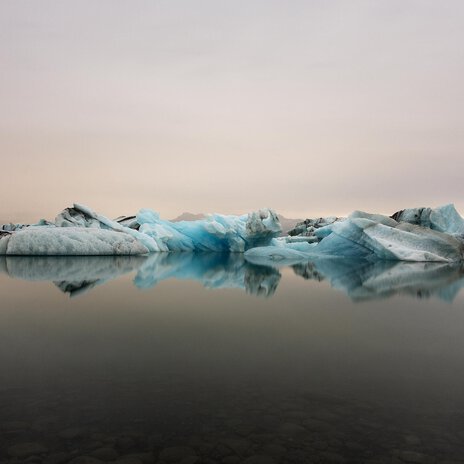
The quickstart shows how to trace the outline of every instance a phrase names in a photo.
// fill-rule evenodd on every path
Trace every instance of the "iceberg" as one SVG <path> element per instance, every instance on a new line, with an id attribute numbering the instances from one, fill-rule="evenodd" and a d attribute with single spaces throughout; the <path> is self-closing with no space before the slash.
<path id="1" fill-rule="evenodd" d="M 245 258 L 250 262 L 260 265 L 266 265 L 270 263 L 275 263 L 279 265 L 290 265 L 304 261 L 308 261 L 309 257 L 313 254 L 312 251 L 313 246 L 305 242 L 299 243 L 290 243 L 284 240 L 278 239 L 272 241 L 271 246 L 253 248 L 245 252 Z"/>
<path id="2" fill-rule="evenodd" d="M 21 224 L 0 226 L 0 255 L 142 255 L 157 252 L 192 252 L 245 253 L 246 259 L 293 263 L 300 260 L 323 256 L 427 262 L 458 262 L 464 260 L 464 221 L 452 204 L 436 208 L 417 208 L 402 210 L 390 216 L 356 211 L 346 218 L 333 217 L 308 219 L 300 223 L 285 236 L 280 236 L 282 230 L 278 215 L 271 209 L 264 209 L 240 216 L 213 214 L 191 221 L 170 221 L 161 219 L 158 213 L 149 209 L 142 209 L 135 215 L 110 219 L 80 204 L 76 204 L 57 215 L 54 222 L 42 220 L 31 226 Z"/>
<path id="3" fill-rule="evenodd" d="M 391 217 L 399 222 L 405 222 L 418 225 L 435 230 L 446 233 L 459 236 L 464 238 L 464 218 L 461 217 L 452 203 L 435 208 L 426 208 L 426 207 L 406 209 L 394 213 Z"/>
<path id="4" fill-rule="evenodd" d="M 427 262 L 459 262 L 464 260 L 464 221 L 451 204 L 435 209 L 416 209 L 395 213 L 393 217 L 356 211 L 347 218 L 331 218 L 306 221 L 293 231 L 301 234 L 273 240 L 269 247 L 246 250 L 245 257 L 255 262 L 259 260 L 264 261 L 268 258 L 278 261 L 329 256 L 362 259 L 373 259 Z"/>
<path id="5" fill-rule="evenodd" d="M 277 215 L 273 210 L 265 209 L 240 216 L 213 214 L 201 220 L 172 222 L 160 219 L 158 214 L 148 209 L 142 209 L 137 215 L 137 223 L 140 224 L 139 231 L 153 239 L 161 251 L 203 251 L 226 252 L 242 252 L 253 247 L 267 245 L 272 239 L 280 234 L 281 228 Z"/>
<path id="6" fill-rule="evenodd" d="M 452 262 L 461 261 L 464 256 L 464 242 L 449 234 L 405 222 L 398 222 L 386 216 L 369 214 L 357 211 L 351 214 L 347 220 L 330 225 L 315 232 L 317 236 L 322 236 L 321 240 L 314 249 L 316 253 L 329 255 L 350 257 L 367 257 L 371 256 L 382 259 L 391 260 L 418 261 L 433 261 Z"/>
<path id="7" fill-rule="evenodd" d="M 281 227 L 276 213 L 270 209 L 264 209 L 240 216 L 213 214 L 201 220 L 173 222 L 161 219 L 157 213 L 149 209 L 141 209 L 136 216 L 123 217 L 113 220 L 97 213 L 85 206 L 75 203 L 72 208 L 67 208 L 57 216 L 54 223 L 43 221 L 32 226 L 20 225 L 0 230 L 0 254 L 5 255 L 137 255 L 155 252 L 198 251 L 231 252 L 243 252 L 249 248 L 268 245 L 272 239 L 281 234 Z"/>
<path id="8" fill-rule="evenodd" d="M 75 227 L 60 228 L 52 227 L 28 227 L 18 231 L 0 235 L 0 253 L 7 255 L 38 255 L 47 256 L 52 255 L 56 256 L 81 255 L 138 255 L 148 253 L 148 248 L 129 234 L 121 233 L 110 230 L 91 230 Z"/>

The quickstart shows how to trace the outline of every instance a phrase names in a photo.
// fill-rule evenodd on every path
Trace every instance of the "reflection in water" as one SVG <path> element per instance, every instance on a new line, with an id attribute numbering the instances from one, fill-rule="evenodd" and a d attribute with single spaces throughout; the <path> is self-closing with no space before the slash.
<path id="1" fill-rule="evenodd" d="M 348 294 L 351 299 L 356 301 L 391 297 L 397 294 L 402 294 L 422 298 L 434 296 L 448 302 L 452 302 L 464 284 L 464 266 L 439 263 L 432 263 L 388 261 L 369 261 L 333 260 L 327 259 L 292 266 L 296 274 L 301 276 L 305 279 L 328 280 L 333 288 L 342 290 Z"/>
<path id="2" fill-rule="evenodd" d="M 200 282 L 207 288 L 237 288 L 246 290 L 248 293 L 261 296 L 272 296 L 277 288 L 281 275 L 278 269 L 268 266 L 256 266 L 245 261 L 242 254 L 200 253 L 157 253 L 149 256 L 142 266 L 138 270 L 134 282 L 138 288 L 151 288 L 161 281 L 172 278 L 186 280 L 195 280 Z"/>
<path id="3" fill-rule="evenodd" d="M 199 254 L 182 253 L 142 257 L 72 258 L 8 258 L 0 260 L 0 409 L 0 463 L 19 464 L 171 464 L 300 464 L 309 463 L 381 464 L 460 463 L 464 454 L 464 329 L 463 294 L 457 295 L 464 281 L 462 268 L 437 264 L 325 260 L 308 263 L 284 263 L 287 268 L 246 262 L 241 255 Z M 53 285 L 34 285 L 31 280 L 48 280 L 72 296 L 106 283 L 83 298 L 63 298 Z M 438 297 L 455 301 L 447 305 L 436 299 L 384 299 L 395 294 Z M 191 280 L 209 288 L 237 288 L 242 291 L 206 291 Z M 330 287 L 344 291 L 354 300 L 371 300 L 360 306 Z M 244 291 L 273 298 L 249 298 Z"/>
<path id="4" fill-rule="evenodd" d="M 53 281 L 59 289 L 71 296 L 79 295 L 118 276 L 135 271 L 134 285 L 141 289 L 152 288 L 160 282 L 169 279 L 193 280 L 201 282 L 206 288 L 239 288 L 253 295 L 269 297 L 275 293 L 281 278 L 281 273 L 274 262 L 255 264 L 246 261 L 242 254 L 200 253 L 158 253 L 143 257 L 0 257 L 0 271 L 6 272 L 10 277 L 28 280 L 44 280 Z M 464 285 L 464 266 L 439 263 L 417 263 L 393 261 L 378 261 L 335 259 L 326 258 L 289 265 L 296 274 L 306 280 L 328 281 L 333 288 L 344 291 L 352 300 L 357 301 L 390 297 L 398 293 L 421 298 L 436 297 L 446 301 L 452 301 Z"/>
<path id="5" fill-rule="evenodd" d="M 0 258 L 0 271 L 6 272 L 10 277 L 33 281 L 53 281 L 59 289 L 73 296 L 82 294 L 95 287 L 139 268 L 145 261 L 145 257 L 133 256 L 116 256 L 94 257 L 89 256 L 47 257 L 29 257 L 14 256 Z"/>

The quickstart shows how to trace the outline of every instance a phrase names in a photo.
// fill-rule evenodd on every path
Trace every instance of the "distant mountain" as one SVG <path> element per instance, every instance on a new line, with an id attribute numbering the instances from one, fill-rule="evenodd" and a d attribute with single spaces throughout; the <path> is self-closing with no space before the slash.
<path id="1" fill-rule="evenodd" d="M 282 235 L 287 235 L 288 231 L 294 228 L 297 223 L 303 221 L 303 219 L 297 219 L 287 218 L 282 215 L 278 215 L 282 228 Z"/>
<path id="2" fill-rule="evenodd" d="M 197 214 L 188 212 L 184 212 L 179 216 L 173 219 L 172 218 L 172 222 L 186 221 L 191 221 L 203 219 L 207 216 L 203 213 L 199 213 Z"/>
<path id="3" fill-rule="evenodd" d="M 297 219 L 287 218 L 282 215 L 278 215 L 282 228 L 282 235 L 287 235 L 288 231 L 294 228 L 297 223 L 303 221 L 303 219 Z M 174 219 L 172 219 L 172 222 L 187 221 L 191 221 L 203 219 L 207 216 L 203 213 L 195 213 L 185 212 L 180 215 Z"/>

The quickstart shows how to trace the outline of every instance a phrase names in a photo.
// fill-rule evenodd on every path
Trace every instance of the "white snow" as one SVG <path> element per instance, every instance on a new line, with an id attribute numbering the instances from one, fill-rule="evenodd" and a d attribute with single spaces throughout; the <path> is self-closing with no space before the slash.
<path id="1" fill-rule="evenodd" d="M 390 217 L 376 214 L 372 214 L 356 211 L 343 221 L 334 222 L 324 227 L 315 230 L 314 235 L 321 241 L 316 244 L 308 244 L 306 249 L 294 247 L 304 243 L 286 243 L 280 240 L 278 249 L 273 246 L 261 249 L 253 249 L 246 252 L 244 256 L 255 261 L 261 257 L 268 257 L 276 261 L 296 259 L 299 252 L 307 257 L 322 256 L 329 256 L 359 258 L 375 257 L 380 259 L 424 262 L 428 261 L 443 262 L 456 262 L 464 260 L 464 241 L 459 235 L 447 233 L 439 230 L 439 223 L 442 229 L 455 232 L 460 230 L 456 209 L 448 207 L 444 207 L 433 210 L 429 217 L 434 217 L 434 229 L 405 222 L 398 222 Z M 278 243 L 274 240 L 273 245 Z"/>
<path id="2" fill-rule="evenodd" d="M 108 230 L 90 229 L 74 227 L 57 228 L 53 227 L 30 227 L 14 233 L 10 236 L 5 255 L 89 255 L 135 255 L 146 254 L 149 250 L 141 243 L 128 234 Z"/>
<path id="3" fill-rule="evenodd" d="M 464 260 L 464 221 L 452 204 L 436 208 L 417 208 L 400 211 L 391 217 L 356 211 L 346 219 L 331 217 L 305 221 L 301 226 L 301 234 L 277 239 L 282 229 L 277 215 L 272 209 L 264 209 L 240 216 L 212 214 L 201 220 L 173 222 L 161 219 L 157 213 L 149 209 L 141 209 L 137 215 L 117 221 L 105 217 L 82 205 L 75 204 L 58 215 L 54 224 L 43 221 L 33 226 L 23 226 L 10 232 L 0 231 L 0 254 L 13 255 L 120 255 L 145 254 L 151 252 L 186 251 L 245 252 L 251 260 L 268 259 L 276 261 L 294 261 L 303 257 L 324 256 L 336 256 L 360 258 L 376 258 L 390 260 L 455 262 Z M 296 228 L 293 233 L 298 234 L 300 229 Z"/>

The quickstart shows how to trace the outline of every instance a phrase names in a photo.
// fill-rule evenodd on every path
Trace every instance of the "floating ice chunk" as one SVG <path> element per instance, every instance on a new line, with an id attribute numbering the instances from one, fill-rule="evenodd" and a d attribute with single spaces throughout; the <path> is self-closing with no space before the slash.
<path id="1" fill-rule="evenodd" d="M 274 262 L 280 265 L 289 265 L 303 261 L 307 261 L 311 253 L 311 249 L 315 246 L 307 243 L 308 242 L 292 243 L 287 243 L 286 241 L 274 239 L 271 246 L 253 248 L 245 252 L 245 256 L 246 260 L 252 263 L 260 265 L 266 265 Z"/>
<path id="2" fill-rule="evenodd" d="M 145 254 L 150 251 L 139 241 L 128 234 L 107 230 L 98 230 L 75 227 L 30 227 L 14 233 L 9 237 L 5 254 L 10 255 L 105 255 L 136 255 Z"/>
<path id="3" fill-rule="evenodd" d="M 453 204 L 449 204 L 432 209 L 424 207 L 407 209 L 399 211 L 393 214 L 391 217 L 399 222 L 405 222 L 418 225 L 442 232 L 455 235 L 464 236 L 464 220 L 458 213 Z"/>
<path id="4" fill-rule="evenodd" d="M 281 228 L 277 215 L 274 211 L 267 209 L 241 216 L 231 216 L 216 214 L 210 215 L 201 220 L 173 222 L 162 220 L 157 213 L 149 209 L 141 209 L 136 216 L 127 218 L 123 217 L 116 221 L 111 220 L 82 205 L 74 204 L 73 208 L 68 208 L 57 216 L 55 223 L 58 227 L 72 226 L 109 229 L 129 233 L 135 238 L 140 241 L 151 251 L 225 251 L 242 252 L 249 247 L 267 244 L 272 238 L 280 234 Z"/>
<path id="5" fill-rule="evenodd" d="M 162 220 L 156 212 L 144 208 L 134 217 L 122 217 L 117 220 L 112 220 L 95 212 L 86 206 L 74 204 L 72 208 L 67 208 L 57 216 L 54 224 L 44 222 L 37 226 L 20 229 L 29 232 L 20 236 L 16 229 L 12 236 L 3 231 L 0 249 L 1 254 L 42 254 L 46 255 L 57 254 L 127 254 L 170 251 L 193 251 L 242 252 L 249 248 L 269 244 L 272 239 L 281 233 L 281 227 L 276 213 L 268 209 L 240 216 L 214 214 L 200 220 L 174 222 Z M 136 252 L 133 242 L 137 242 L 140 246 Z M 109 242 L 103 247 L 106 238 Z M 105 234 L 105 232 L 112 232 L 117 234 Z M 26 240 L 33 240 L 29 245 Z M 74 232 L 65 231 L 71 228 Z M 89 240 L 86 245 L 83 240 Z"/>
<path id="6" fill-rule="evenodd" d="M 331 225 L 331 233 L 324 237 L 314 249 L 316 253 L 337 256 L 367 257 L 371 255 L 384 259 L 412 261 L 434 261 L 453 262 L 462 260 L 464 256 L 464 245 L 462 241 L 444 233 L 407 223 L 398 223 L 394 219 L 380 215 L 376 215 L 360 212 L 354 212 L 347 220 Z"/>
<path id="7" fill-rule="evenodd" d="M 464 260 L 464 242 L 459 235 L 454 236 L 440 231 L 404 222 L 398 222 L 394 219 L 386 216 L 355 211 L 346 220 L 330 222 L 312 232 L 319 241 L 318 243 L 288 243 L 296 238 L 287 239 L 287 243 L 274 240 L 271 247 L 249 250 L 246 254 L 246 258 L 254 261 L 258 259 L 265 260 L 266 256 L 273 261 L 292 260 L 298 259 L 300 253 L 308 258 L 322 256 L 361 258 L 377 258 L 389 260 L 455 262 Z M 454 208 L 445 207 L 438 212 L 434 211 L 434 225 L 454 231 L 459 230 L 459 222 L 453 212 Z M 443 218 L 454 218 L 447 222 Z M 276 244 L 283 249 L 275 249 Z M 436 218 L 443 219 L 441 223 Z"/>
<path id="8" fill-rule="evenodd" d="M 278 218 L 273 210 L 265 209 L 242 216 L 233 216 L 214 214 L 200 220 L 174 222 L 163 220 L 153 210 L 141 209 L 137 215 L 111 220 L 82 205 L 75 204 L 58 215 L 54 224 L 42 221 L 34 226 L 15 227 L 10 231 L 0 230 L 0 254 L 128 254 L 167 251 L 194 251 L 243 252 L 252 249 L 247 255 L 253 259 L 263 259 L 267 256 L 274 261 L 296 260 L 306 256 L 338 256 L 362 258 L 373 257 L 384 259 L 414 261 L 437 261 L 452 262 L 463 260 L 464 221 L 451 204 L 436 209 L 426 208 L 400 211 L 391 217 L 360 212 L 355 212 L 347 219 L 332 217 L 307 220 L 300 224 L 301 234 L 275 240 L 282 230 Z M 69 229 L 82 232 L 63 232 Z M 258 247 L 268 247 L 265 249 L 253 250 Z M 298 234 L 300 229 L 291 232 Z M 33 243 L 27 245 L 29 238 Z"/>
<path id="9" fill-rule="evenodd" d="M 227 251 L 242 252 L 251 247 L 269 244 L 272 239 L 281 233 L 281 227 L 277 216 L 274 211 L 267 209 L 245 215 L 239 216 L 212 214 L 201 220 L 172 222 L 160 219 L 158 214 L 148 209 L 142 209 L 137 215 L 137 221 L 140 225 L 139 231 L 154 239 L 161 251 L 210 251 L 223 252 Z"/>

